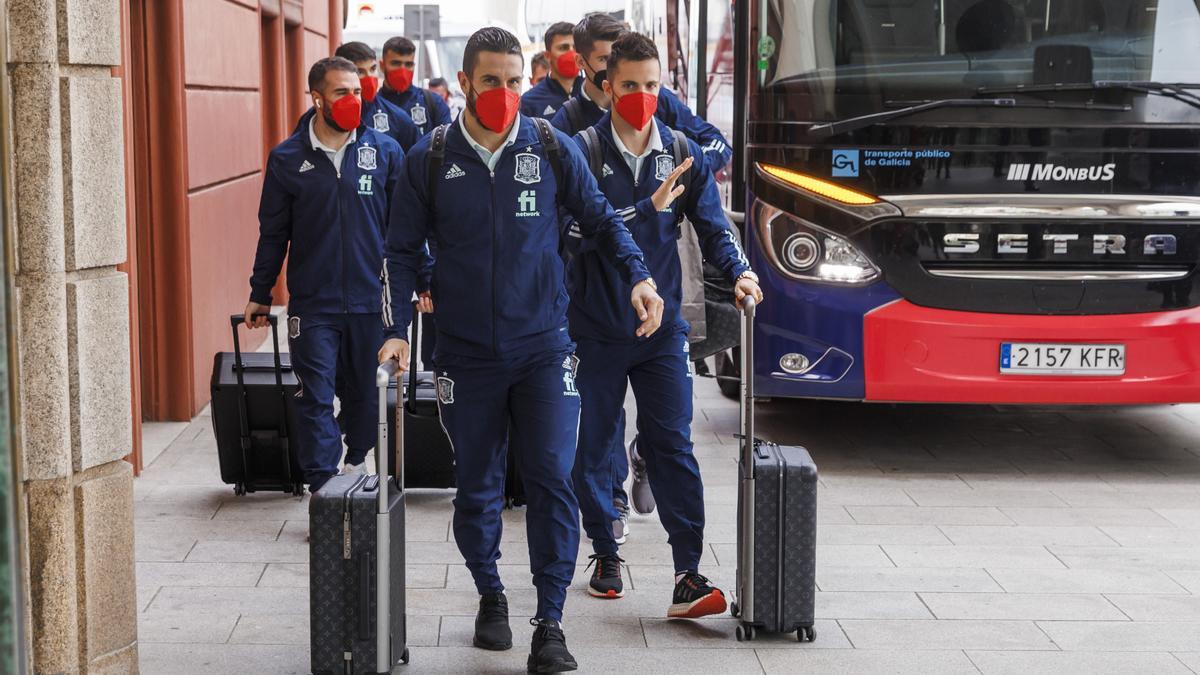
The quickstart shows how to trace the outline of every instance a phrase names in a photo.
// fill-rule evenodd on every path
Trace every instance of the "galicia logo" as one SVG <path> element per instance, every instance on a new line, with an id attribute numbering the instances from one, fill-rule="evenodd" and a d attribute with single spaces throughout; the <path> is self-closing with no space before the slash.
<path id="1" fill-rule="evenodd" d="M 1115 163 L 1077 167 L 1069 167 L 1047 163 L 1035 164 L 1011 164 L 1008 171 L 1007 180 L 1012 181 L 1053 181 L 1064 182 L 1109 181 L 1115 177 Z"/>

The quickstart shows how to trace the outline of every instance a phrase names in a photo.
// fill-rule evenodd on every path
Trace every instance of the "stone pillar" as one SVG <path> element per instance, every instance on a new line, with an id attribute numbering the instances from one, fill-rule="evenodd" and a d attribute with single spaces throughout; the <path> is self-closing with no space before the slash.
<path id="1" fill-rule="evenodd" d="M 21 477 L 25 499 L 20 509 L 26 535 L 32 672 L 137 673 L 136 598 L 134 575 L 132 469 L 122 458 L 132 449 L 128 280 L 115 266 L 126 261 L 124 163 L 121 88 L 111 71 L 121 60 L 120 0 L 8 0 L 9 67 L 12 105 L 15 247 Z"/>

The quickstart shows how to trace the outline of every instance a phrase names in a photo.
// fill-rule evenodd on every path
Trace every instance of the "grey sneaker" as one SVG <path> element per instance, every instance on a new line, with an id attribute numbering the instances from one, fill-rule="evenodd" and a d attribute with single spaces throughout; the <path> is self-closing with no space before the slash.
<path id="1" fill-rule="evenodd" d="M 633 480 L 630 490 L 633 509 L 640 514 L 645 515 L 655 512 L 656 502 L 648 481 L 646 462 L 640 455 L 638 451 L 638 438 L 636 435 L 630 443 L 628 451 Z"/>
<path id="2" fill-rule="evenodd" d="M 344 464 L 342 469 L 340 475 L 360 476 L 368 474 L 365 461 L 358 464 Z"/>
<path id="3" fill-rule="evenodd" d="M 629 530 L 629 508 L 625 503 L 615 499 L 613 503 L 618 513 L 618 518 L 612 522 L 614 540 L 620 545 L 625 543 Z"/>

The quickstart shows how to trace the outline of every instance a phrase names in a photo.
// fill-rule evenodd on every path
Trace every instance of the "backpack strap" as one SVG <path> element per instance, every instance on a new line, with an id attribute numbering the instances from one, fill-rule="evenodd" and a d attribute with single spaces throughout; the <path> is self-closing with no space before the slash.
<path id="1" fill-rule="evenodd" d="M 571 134 L 577 133 L 584 128 L 582 105 L 578 97 L 572 97 L 565 102 L 564 107 L 566 109 L 568 120 L 571 126 Z"/>
<path id="2" fill-rule="evenodd" d="M 681 132 L 672 129 L 673 138 L 672 151 L 675 166 L 681 166 L 686 159 L 692 156 L 687 139 Z M 678 205 L 675 211 L 675 225 L 678 238 L 682 236 L 681 223 L 684 216 L 684 209 Z M 693 168 L 689 168 L 680 175 L 677 184 L 686 186 L 690 191 Z"/>
<path id="3" fill-rule="evenodd" d="M 449 124 L 438 125 L 431 133 L 432 135 L 427 160 L 427 196 L 428 204 L 432 210 L 436 202 L 437 187 L 444 162 L 446 142 Z"/>
<path id="4" fill-rule="evenodd" d="M 428 119 L 432 120 L 434 119 L 435 103 L 433 98 L 434 94 L 430 89 L 426 88 L 422 90 L 424 94 L 425 106 L 427 111 Z"/>
<path id="5" fill-rule="evenodd" d="M 560 202 L 565 187 L 564 174 L 562 164 L 562 149 L 554 129 L 549 122 L 543 118 L 533 117 L 532 119 L 538 131 L 539 137 L 546 151 L 547 158 L 556 182 L 556 196 Z"/>
<path id="6" fill-rule="evenodd" d="M 581 132 L 581 136 L 584 142 L 589 168 L 594 177 L 599 181 L 602 177 L 603 165 L 603 149 L 599 135 L 594 127 L 588 127 Z"/>

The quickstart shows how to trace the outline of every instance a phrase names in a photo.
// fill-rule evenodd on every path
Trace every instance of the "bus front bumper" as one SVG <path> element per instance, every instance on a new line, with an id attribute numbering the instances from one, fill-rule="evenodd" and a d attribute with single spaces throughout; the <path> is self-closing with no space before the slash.
<path id="1" fill-rule="evenodd" d="M 900 299 L 871 310 L 863 321 L 863 360 L 866 401 L 1020 404 L 1106 404 L 1117 405 L 1200 402 L 1200 308 L 1137 314 L 1077 316 L 1041 316 L 974 313 L 921 307 Z M 1012 375 L 999 372 L 1002 342 L 1113 344 L 1125 344 L 1125 372 L 1121 375 Z"/>

